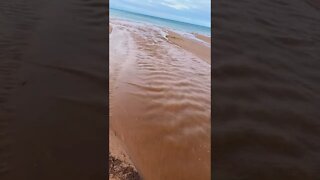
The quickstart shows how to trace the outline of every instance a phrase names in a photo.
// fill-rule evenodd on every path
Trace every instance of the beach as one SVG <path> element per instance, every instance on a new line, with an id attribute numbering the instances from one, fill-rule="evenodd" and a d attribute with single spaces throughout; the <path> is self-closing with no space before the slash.
<path id="1" fill-rule="evenodd" d="M 109 150 L 109 179 L 150 179 L 154 180 L 167 179 L 210 179 L 211 169 L 210 159 L 211 135 L 210 101 L 211 73 L 210 37 L 199 34 L 191 34 L 180 33 L 171 29 L 110 17 L 109 36 L 110 47 L 109 70 Z"/>

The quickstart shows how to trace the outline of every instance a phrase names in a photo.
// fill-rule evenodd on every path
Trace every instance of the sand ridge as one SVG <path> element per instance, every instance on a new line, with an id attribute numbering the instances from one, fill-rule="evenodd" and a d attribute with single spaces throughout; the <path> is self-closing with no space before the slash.
<path id="1" fill-rule="evenodd" d="M 211 51 L 210 53 L 211 48 L 210 46 L 206 46 L 202 43 L 193 39 L 187 38 L 180 35 L 179 34 L 172 31 L 169 31 L 167 37 L 169 40 L 169 41 L 194 54 L 200 58 L 211 64 Z M 210 44 L 211 44 L 211 38 L 204 35 L 196 34 L 195 36 L 201 40 L 202 40 Z"/>

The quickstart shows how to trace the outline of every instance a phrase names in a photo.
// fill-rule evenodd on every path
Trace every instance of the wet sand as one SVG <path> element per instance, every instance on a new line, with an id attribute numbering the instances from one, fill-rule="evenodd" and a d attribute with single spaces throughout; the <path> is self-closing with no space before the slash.
<path id="1" fill-rule="evenodd" d="M 131 180 L 140 179 L 140 177 L 136 169 L 125 150 L 125 146 L 117 136 L 114 130 L 110 129 L 109 132 L 109 179 L 112 180 L 130 179 Z M 109 25 L 109 35 L 112 31 L 112 25 Z"/>
<path id="2" fill-rule="evenodd" d="M 208 60 L 208 52 L 205 56 L 200 50 L 189 51 L 188 47 L 195 45 L 201 46 L 201 43 L 170 32 L 167 37 L 162 33 L 167 30 L 119 20 L 111 19 L 112 31 L 110 35 L 109 87 L 110 127 L 110 148 L 111 158 L 122 157 L 122 162 L 135 168 L 143 179 L 150 180 L 166 179 L 170 180 L 181 179 L 210 179 L 210 92 L 210 70 L 211 66 Z"/>
<path id="3" fill-rule="evenodd" d="M 170 31 L 168 31 L 168 33 L 167 37 L 169 40 L 171 42 L 179 46 L 185 50 L 192 53 L 198 57 L 202 59 L 211 64 L 211 51 L 210 53 L 211 48 L 210 43 L 211 45 L 210 37 L 198 34 L 195 34 L 195 37 L 209 44 L 210 45 L 205 45 L 202 43 L 193 39 L 187 38 L 182 36 L 177 33 Z"/>
<path id="4" fill-rule="evenodd" d="M 206 42 L 211 44 L 211 37 L 205 35 L 199 34 L 194 33 L 194 34 L 197 38 L 202 40 Z"/>

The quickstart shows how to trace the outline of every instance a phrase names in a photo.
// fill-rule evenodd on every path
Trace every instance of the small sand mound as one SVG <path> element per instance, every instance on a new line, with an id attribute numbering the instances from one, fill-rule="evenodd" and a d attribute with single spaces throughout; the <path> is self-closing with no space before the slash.
<path id="1" fill-rule="evenodd" d="M 133 167 L 117 158 L 114 157 L 109 154 L 109 173 L 111 178 L 117 180 L 142 180 L 138 173 Z"/>

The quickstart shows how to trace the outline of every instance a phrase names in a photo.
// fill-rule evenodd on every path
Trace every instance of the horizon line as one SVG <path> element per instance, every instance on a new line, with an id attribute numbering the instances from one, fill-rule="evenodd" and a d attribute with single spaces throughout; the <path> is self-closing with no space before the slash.
<path id="1" fill-rule="evenodd" d="M 205 28 L 210 28 L 211 30 L 211 25 L 209 26 L 202 25 L 198 24 L 194 24 L 189 22 L 180 21 L 172 19 L 169 19 L 165 18 L 152 15 L 146 14 L 135 12 L 128 10 L 120 9 L 112 7 L 109 7 L 109 9 L 117 10 L 122 11 L 128 12 L 134 14 L 147 16 L 155 18 L 163 19 L 164 20 L 168 20 L 176 22 L 188 24 L 196 26 L 204 27 Z"/>

